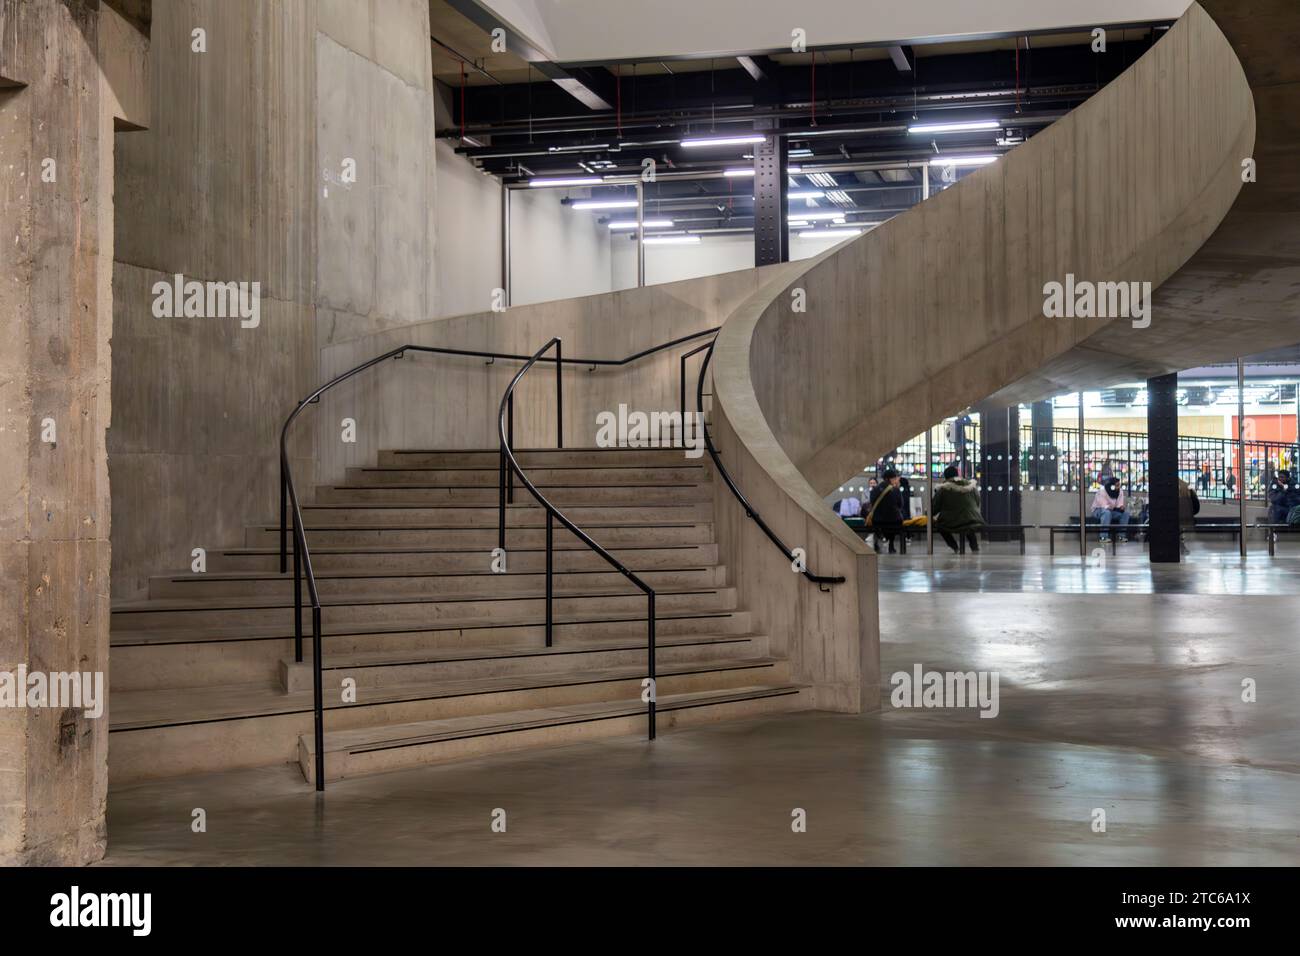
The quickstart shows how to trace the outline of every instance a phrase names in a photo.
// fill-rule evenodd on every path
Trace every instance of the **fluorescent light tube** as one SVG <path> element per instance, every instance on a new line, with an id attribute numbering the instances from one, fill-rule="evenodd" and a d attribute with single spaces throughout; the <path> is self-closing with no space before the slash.
<path id="1" fill-rule="evenodd" d="M 943 133 L 1000 129 L 1002 124 L 998 121 L 988 120 L 986 121 L 976 121 L 924 124 L 909 126 L 908 132 L 913 134 L 926 133 Z"/>
<path id="2" fill-rule="evenodd" d="M 536 178 L 528 181 L 529 187 L 548 187 L 594 185 L 602 183 L 601 177 L 589 176 L 591 177 L 547 178 Z"/>
<path id="3" fill-rule="evenodd" d="M 803 199 L 809 199 L 824 198 L 825 192 L 818 190 L 801 190 L 788 193 L 788 199 L 792 200 Z"/>
<path id="4" fill-rule="evenodd" d="M 738 136 L 729 136 L 683 139 L 680 144 L 683 148 L 711 147 L 762 143 L 767 138 L 763 135 L 740 135 Z"/>
<path id="5" fill-rule="evenodd" d="M 962 156 L 958 157 L 937 157 L 930 160 L 930 165 L 941 167 L 953 166 L 957 167 L 972 166 L 983 166 L 994 162 L 1000 157 L 996 156 Z"/>
<path id="6" fill-rule="evenodd" d="M 572 208 L 577 209 L 597 210 L 606 209 L 617 209 L 636 208 L 638 204 L 636 200 L 588 200 L 575 202 L 570 204 Z"/>
<path id="7" fill-rule="evenodd" d="M 724 171 L 724 176 L 731 178 L 755 177 L 755 171 L 751 168 L 736 168 L 734 169 L 728 169 Z"/>
<path id="8" fill-rule="evenodd" d="M 816 229 L 806 230 L 799 233 L 799 238 L 846 238 L 861 235 L 863 230 L 855 228 L 849 228 L 847 229 Z"/>
<path id="9" fill-rule="evenodd" d="M 611 230 L 636 229 L 638 225 L 637 220 L 618 220 L 611 221 L 608 225 Z M 670 219 L 645 219 L 642 224 L 646 228 L 667 228 L 673 226 L 674 222 Z"/>

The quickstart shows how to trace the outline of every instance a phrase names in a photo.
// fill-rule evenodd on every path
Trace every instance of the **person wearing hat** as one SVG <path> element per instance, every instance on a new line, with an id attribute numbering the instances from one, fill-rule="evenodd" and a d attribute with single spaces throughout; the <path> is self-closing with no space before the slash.
<path id="1" fill-rule="evenodd" d="M 968 548 L 975 553 L 979 553 L 978 532 L 985 524 L 979 509 L 978 487 L 974 479 L 960 478 L 957 467 L 949 466 L 943 473 L 944 480 L 935 491 L 932 502 L 932 511 L 935 527 L 949 547 L 955 552 L 959 552 L 959 543 L 952 535 L 964 535 Z"/>
<path id="2" fill-rule="evenodd" d="M 865 517 L 865 523 L 874 531 L 873 546 L 877 553 L 881 551 L 880 542 L 882 537 L 887 541 L 889 553 L 895 553 L 895 539 L 902 530 L 904 518 L 904 504 L 900 472 L 891 466 L 882 472 L 880 482 L 872 492 L 870 498 L 870 508 Z"/>
<path id="3" fill-rule="evenodd" d="M 1127 504 L 1125 492 L 1117 479 L 1113 475 L 1104 477 L 1093 499 L 1091 516 L 1101 524 L 1101 542 L 1108 542 L 1110 525 L 1117 523 L 1120 527 L 1120 543 L 1127 543 L 1127 526 L 1130 519 L 1126 509 Z"/>

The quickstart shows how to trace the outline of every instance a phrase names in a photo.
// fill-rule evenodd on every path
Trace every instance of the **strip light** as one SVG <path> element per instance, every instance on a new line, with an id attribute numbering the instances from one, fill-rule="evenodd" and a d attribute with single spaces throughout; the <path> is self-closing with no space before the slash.
<path id="1" fill-rule="evenodd" d="M 635 200 L 588 200 L 571 203 L 573 209 L 595 210 L 636 208 L 639 203 Z"/>
<path id="2" fill-rule="evenodd" d="M 724 175 L 729 178 L 742 178 L 755 176 L 755 171 L 751 168 L 735 168 L 725 170 Z"/>
<path id="3" fill-rule="evenodd" d="M 845 215 L 845 211 L 828 211 L 826 212 L 800 212 L 796 218 L 801 221 L 818 221 L 839 220 L 843 221 Z"/>
<path id="4" fill-rule="evenodd" d="M 1001 128 L 1001 122 L 992 120 L 985 121 L 973 121 L 949 123 L 923 124 L 908 127 L 908 132 L 912 134 L 931 133 L 945 133 L 984 130 L 992 130 Z"/>
<path id="5" fill-rule="evenodd" d="M 547 187 L 570 186 L 593 185 L 600 184 L 603 180 L 599 177 L 593 176 L 589 177 L 553 178 L 544 178 L 532 179 L 528 181 L 529 187 Z"/>
<path id="6" fill-rule="evenodd" d="M 799 233 L 799 238 L 845 238 L 862 235 L 863 229 L 849 228 L 847 229 L 816 229 L 806 230 Z"/>
<path id="7" fill-rule="evenodd" d="M 822 198 L 826 194 L 822 191 L 818 190 L 801 190 L 799 191 L 789 192 L 787 198 L 791 200 L 810 199 Z"/>
<path id="8" fill-rule="evenodd" d="M 999 156 L 962 156 L 958 157 L 937 157 L 930 160 L 929 165 L 941 167 L 952 166 L 956 167 L 985 166 L 998 160 Z"/>
<path id="9" fill-rule="evenodd" d="M 674 221 L 670 219 L 644 219 L 642 225 L 646 228 L 668 228 L 674 226 Z M 609 222 L 608 226 L 612 230 L 637 229 L 638 225 L 637 220 L 617 220 Z"/>
<path id="10" fill-rule="evenodd" d="M 741 136 L 697 138 L 681 140 L 680 146 L 686 148 L 713 147 L 762 143 L 767 138 L 763 135 L 743 135 Z"/>
<path id="11" fill-rule="evenodd" d="M 695 244 L 700 242 L 701 238 L 697 235 L 683 235 L 679 236 L 662 236 L 645 238 L 644 243 L 649 245 Z"/>

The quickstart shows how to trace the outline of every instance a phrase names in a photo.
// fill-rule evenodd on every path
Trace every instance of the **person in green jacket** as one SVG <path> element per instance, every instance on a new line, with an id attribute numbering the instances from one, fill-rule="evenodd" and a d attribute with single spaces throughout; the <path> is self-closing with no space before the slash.
<path id="1" fill-rule="evenodd" d="M 953 537 L 954 533 L 964 535 L 969 549 L 975 553 L 979 552 L 977 533 L 985 524 L 979 509 L 976 482 L 971 479 L 960 478 L 957 467 L 949 466 L 944 472 L 944 480 L 935 491 L 932 503 L 932 513 L 936 528 L 953 552 L 959 552 L 958 542 Z"/>

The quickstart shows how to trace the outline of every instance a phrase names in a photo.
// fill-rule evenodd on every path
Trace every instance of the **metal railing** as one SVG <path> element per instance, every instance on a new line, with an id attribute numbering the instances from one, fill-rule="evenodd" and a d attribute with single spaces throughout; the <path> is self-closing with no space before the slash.
<path id="1" fill-rule="evenodd" d="M 646 595 L 647 601 L 647 616 L 648 738 L 654 740 L 656 735 L 656 631 L 655 590 L 583 531 L 541 493 L 520 466 L 512 448 L 507 419 L 518 383 L 549 350 L 555 348 L 557 381 L 561 373 L 561 341 L 557 336 L 540 348 L 513 377 L 502 399 L 498 417 L 498 431 L 500 446 L 499 546 L 505 552 L 506 544 L 506 473 L 516 476 L 546 513 L 545 640 L 547 647 L 553 646 L 553 574 L 554 552 L 553 528 L 556 520 Z M 557 448 L 563 448 L 563 426 L 559 414 L 563 406 L 557 408 Z"/>
<path id="2" fill-rule="evenodd" d="M 513 411 L 514 388 L 526 370 L 541 361 L 556 364 L 557 447 L 563 447 L 563 401 L 562 376 L 565 363 L 558 338 L 533 355 L 408 344 L 392 349 L 335 377 L 300 401 L 286 419 L 280 433 L 280 496 L 279 567 L 281 575 L 288 571 L 289 542 L 292 538 L 295 613 L 294 638 L 295 663 L 303 662 L 303 578 L 311 607 L 311 633 L 313 653 L 313 694 L 316 790 L 324 790 L 323 691 L 322 678 L 322 610 L 303 516 L 287 450 L 289 429 L 307 405 L 318 403 L 321 395 L 345 381 L 389 359 L 400 359 L 408 352 L 489 359 L 488 365 L 499 359 L 526 363 L 506 390 L 498 423 L 503 441 L 500 472 L 503 501 L 513 501 L 513 483 L 516 475 L 548 510 L 547 537 L 547 601 L 546 634 L 548 647 L 552 644 L 553 550 L 552 518 L 556 518 L 583 541 L 608 560 L 612 557 L 542 498 L 534 485 L 525 478 L 513 453 L 514 418 Z M 719 331 L 714 327 L 644 349 L 621 359 L 568 359 L 567 364 L 588 367 L 590 372 L 599 367 L 618 367 Z M 649 591 L 650 641 L 650 679 L 654 680 L 654 595 Z M 499 541 L 504 549 L 505 521 L 503 504 L 499 511 Z M 615 566 L 644 590 L 646 585 L 615 561 Z M 652 700 L 649 717 L 650 737 L 654 738 L 654 708 Z M 681 367 L 681 392 L 685 389 L 685 363 Z M 556 355 L 544 356 L 554 343 Z"/>
<path id="3" fill-rule="evenodd" d="M 772 543 L 794 564 L 798 559 L 794 553 L 767 524 L 741 491 L 723 463 L 704 422 L 703 391 L 704 379 L 713 354 L 716 338 L 708 342 L 697 382 L 697 407 L 706 447 L 714 464 L 725 483 L 745 511 L 747 517 L 754 521 Z M 808 580 L 819 585 L 820 590 L 829 590 L 829 585 L 845 583 L 845 577 L 817 575 L 805 566 L 801 572 Z M 683 357 L 683 371 L 685 366 Z"/>

